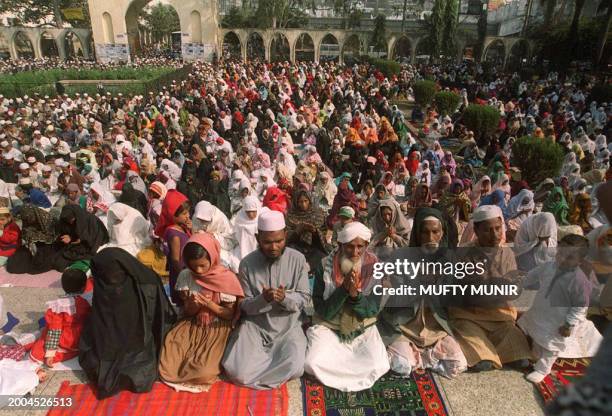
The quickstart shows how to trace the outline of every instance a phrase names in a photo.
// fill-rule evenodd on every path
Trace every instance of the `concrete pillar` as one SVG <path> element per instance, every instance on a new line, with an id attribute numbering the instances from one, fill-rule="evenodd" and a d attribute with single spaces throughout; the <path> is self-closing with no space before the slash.
<path id="1" fill-rule="evenodd" d="M 290 62 L 295 63 L 296 58 L 295 53 L 296 47 L 295 42 L 289 42 L 289 46 L 290 50 L 289 58 Z"/>
<path id="2" fill-rule="evenodd" d="M 42 58 L 42 54 L 40 38 L 41 34 L 41 33 L 36 32 L 32 31 L 26 34 L 32 45 L 34 53 L 34 57 L 38 59 Z"/>
<path id="3" fill-rule="evenodd" d="M 67 58 L 66 44 L 64 34 L 60 34 L 59 36 L 55 38 L 55 40 L 58 50 L 58 54 L 60 59 L 65 61 Z"/>
<path id="4" fill-rule="evenodd" d="M 265 60 L 269 62 L 271 59 L 271 40 L 266 39 L 264 38 L 265 51 L 264 56 L 265 56 Z"/>

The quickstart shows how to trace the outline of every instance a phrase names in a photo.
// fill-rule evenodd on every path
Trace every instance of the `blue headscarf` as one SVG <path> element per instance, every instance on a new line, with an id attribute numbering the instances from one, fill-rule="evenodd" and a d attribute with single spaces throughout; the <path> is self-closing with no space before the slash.
<path id="1" fill-rule="evenodd" d="M 51 202 L 47 197 L 44 192 L 36 188 L 32 188 L 29 192 L 29 202 L 34 205 L 41 208 L 51 208 Z"/>
<path id="2" fill-rule="evenodd" d="M 352 176 L 351 174 L 347 172 L 344 172 L 334 180 L 336 186 L 340 186 L 339 185 L 345 177 L 349 179 L 348 186 L 349 184 L 349 188 L 352 192 L 354 190 L 350 180 Z"/>
<path id="3" fill-rule="evenodd" d="M 503 190 L 499 189 L 482 198 L 479 206 L 488 205 L 494 205 L 498 206 L 501 210 L 503 214 L 505 221 L 508 217 L 508 211 L 505 200 L 505 193 Z"/>

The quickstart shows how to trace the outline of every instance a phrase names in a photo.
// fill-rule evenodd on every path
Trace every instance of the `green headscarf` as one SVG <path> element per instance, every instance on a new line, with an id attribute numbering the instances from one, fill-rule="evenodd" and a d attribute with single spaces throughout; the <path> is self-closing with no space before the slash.
<path id="1" fill-rule="evenodd" d="M 496 161 L 493 165 L 491 170 L 488 176 L 490 177 L 492 185 L 499 181 L 504 173 L 504 168 L 503 164 L 499 161 Z"/>
<path id="2" fill-rule="evenodd" d="M 563 191 L 561 187 L 556 186 L 552 189 L 544 203 L 543 207 L 543 211 L 552 213 L 555 217 L 556 220 L 559 225 L 569 225 L 567 217 L 569 211 L 569 207 L 564 195 Z"/>

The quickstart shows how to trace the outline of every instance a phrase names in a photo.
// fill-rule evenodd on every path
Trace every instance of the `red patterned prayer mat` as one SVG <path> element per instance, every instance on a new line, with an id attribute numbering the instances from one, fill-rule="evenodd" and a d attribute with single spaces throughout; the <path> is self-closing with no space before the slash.
<path id="1" fill-rule="evenodd" d="M 447 410 L 431 373 L 424 370 L 414 370 L 410 378 L 405 378 L 390 372 L 377 381 L 372 388 L 358 392 L 345 393 L 322 385 L 314 381 L 303 378 L 303 389 L 304 412 L 305 416 L 337 416 L 348 415 L 371 416 L 448 416 Z"/>
<path id="2" fill-rule="evenodd" d="M 543 398 L 546 403 L 550 401 L 562 390 L 564 386 L 574 382 L 584 376 L 585 372 L 589 365 L 591 360 L 588 358 L 579 358 L 577 359 L 557 359 L 550 374 L 541 382 L 537 386 L 538 389 Z"/>
<path id="3" fill-rule="evenodd" d="M 16 361 L 22 360 L 25 354 L 25 350 L 23 346 L 19 345 L 0 345 L 0 359 L 12 359 Z"/>
<path id="4" fill-rule="evenodd" d="M 288 393 L 286 385 L 276 389 L 262 391 L 241 387 L 221 381 L 214 384 L 210 391 L 196 394 L 185 392 L 178 392 L 162 383 L 155 383 L 151 392 L 140 394 L 124 391 L 112 397 L 102 400 L 97 400 L 93 388 L 88 384 L 81 384 L 71 385 L 66 381 L 61 384 L 57 398 L 72 398 L 72 406 L 68 408 L 55 408 L 50 410 L 46 416 L 89 416 L 94 415 L 115 416 L 134 416 L 143 415 L 150 416 L 173 415 L 226 416 L 286 416 L 288 409 Z"/>

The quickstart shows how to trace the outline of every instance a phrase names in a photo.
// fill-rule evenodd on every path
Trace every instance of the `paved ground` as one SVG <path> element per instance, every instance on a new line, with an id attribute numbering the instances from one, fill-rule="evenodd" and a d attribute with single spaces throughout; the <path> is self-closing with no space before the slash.
<path id="1" fill-rule="evenodd" d="M 503 370 L 480 374 L 463 374 L 455 380 L 438 379 L 442 392 L 446 397 L 446 402 L 452 415 L 457 416 L 506 415 L 511 416 L 534 416 L 543 415 L 541 398 L 530 383 L 524 380 L 523 375 L 517 372 Z M 45 302 L 54 298 L 61 294 L 61 289 L 0 288 L 0 294 L 4 299 L 7 310 L 17 316 L 21 321 L 17 328 L 20 333 L 37 329 L 37 322 L 43 315 Z M 37 387 L 35 395 L 55 395 L 64 379 L 74 383 L 83 383 L 85 379 L 82 372 L 66 372 L 50 372 L 49 379 Z M 299 381 L 294 381 L 289 384 L 290 401 L 289 416 L 301 416 L 303 412 Z M 0 411 L 0 416 L 45 415 L 46 411 Z"/>

